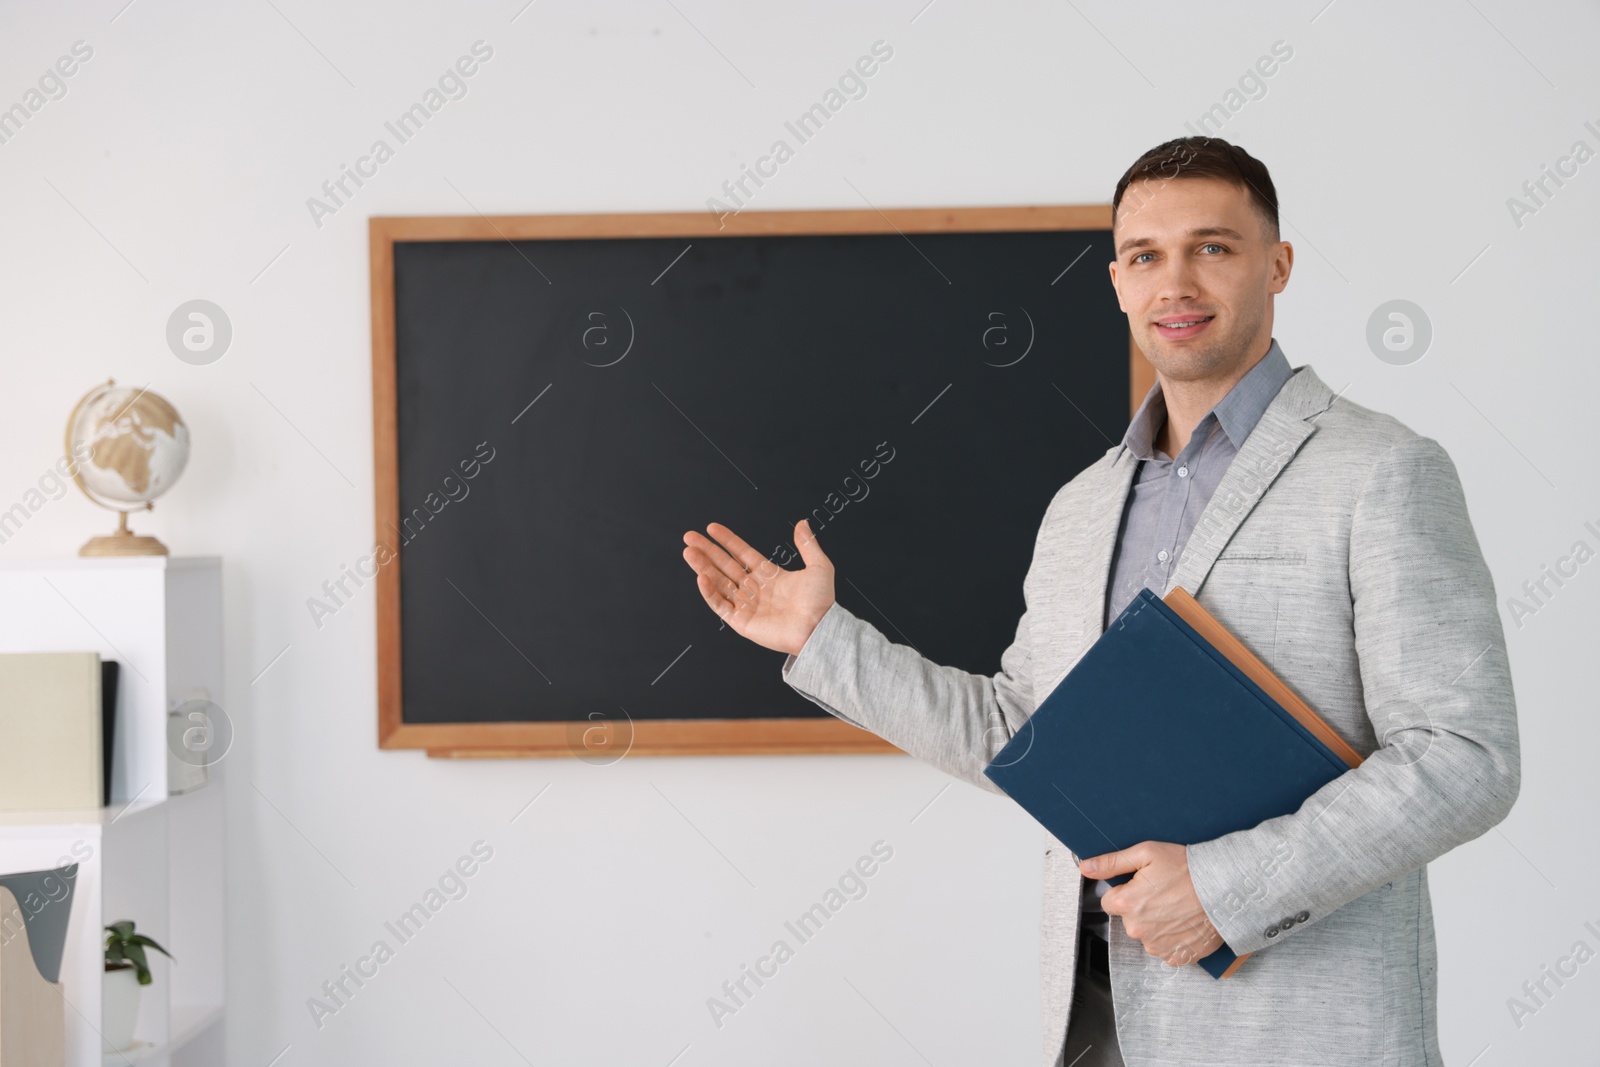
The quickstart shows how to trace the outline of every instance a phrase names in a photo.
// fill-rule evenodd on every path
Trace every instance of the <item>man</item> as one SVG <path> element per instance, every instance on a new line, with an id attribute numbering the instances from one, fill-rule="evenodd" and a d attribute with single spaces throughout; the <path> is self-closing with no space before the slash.
<path id="1" fill-rule="evenodd" d="M 1225 1065 L 1438 1065 L 1436 955 L 1425 864 L 1504 819 L 1520 788 L 1519 744 L 1507 654 L 1491 583 L 1447 452 L 1393 418 L 1336 396 L 1307 365 L 1292 369 L 1272 334 L 1274 297 L 1287 286 L 1294 250 L 1279 237 L 1276 192 L 1265 167 L 1241 149 L 1215 138 L 1168 141 L 1140 157 L 1118 183 L 1113 201 L 1112 283 L 1135 339 L 1158 377 L 1121 441 L 1059 491 L 1045 512 L 1024 586 L 1026 611 L 994 677 L 939 666 L 894 643 L 833 600 L 833 568 L 803 520 L 794 530 L 804 569 L 780 570 L 722 525 L 686 534 L 684 556 L 707 603 L 740 635 L 786 654 L 785 681 L 822 707 L 961 779 L 997 792 L 981 770 L 1142 586 L 1161 594 L 1182 584 L 1366 758 L 1290 814 L 1199 844 L 1148 842 L 1102 857 L 1077 857 L 1046 835 L 1041 961 L 1045 1065 Z M 1192 962 L 1223 944 L 1250 957 L 1230 979 L 1214 980 Z M 1124 871 L 1134 878 L 1113 889 L 1103 879 Z"/>

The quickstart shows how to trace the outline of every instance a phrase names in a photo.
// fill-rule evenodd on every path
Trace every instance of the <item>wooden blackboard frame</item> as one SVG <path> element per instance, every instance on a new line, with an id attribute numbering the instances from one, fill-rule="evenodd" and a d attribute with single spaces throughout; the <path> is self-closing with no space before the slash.
<path id="1" fill-rule="evenodd" d="M 1113 212 L 1109 205 L 1042 206 L 744 212 L 718 220 L 708 212 L 564 215 L 372 217 L 369 222 L 376 537 L 386 544 L 399 521 L 394 245 L 406 241 L 515 241 L 543 239 L 669 237 L 712 238 L 732 236 L 1110 230 Z M 813 719 L 653 720 L 628 724 L 572 722 L 405 723 L 402 718 L 399 545 L 376 575 L 378 735 L 380 749 L 424 749 L 432 757 L 534 757 L 598 755 L 607 751 L 639 755 L 714 755 L 888 753 L 900 750 L 874 735 L 830 716 Z M 1154 382 L 1154 371 L 1129 335 L 1130 417 Z M 598 730 L 613 731 L 605 737 L 590 737 Z"/>

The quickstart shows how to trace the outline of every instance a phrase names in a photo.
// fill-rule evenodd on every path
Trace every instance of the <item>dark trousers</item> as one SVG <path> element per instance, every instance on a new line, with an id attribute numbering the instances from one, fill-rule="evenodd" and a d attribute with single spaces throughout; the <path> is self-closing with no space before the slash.
<path id="1" fill-rule="evenodd" d="M 1074 993 L 1061 1067 L 1125 1067 L 1118 1043 L 1108 961 L 1107 942 L 1086 930 L 1080 929 Z"/>

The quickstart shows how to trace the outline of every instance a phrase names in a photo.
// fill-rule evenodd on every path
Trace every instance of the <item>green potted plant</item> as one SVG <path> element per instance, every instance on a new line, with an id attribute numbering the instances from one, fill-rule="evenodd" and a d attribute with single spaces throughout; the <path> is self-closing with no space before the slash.
<path id="1" fill-rule="evenodd" d="M 113 1050 L 127 1050 L 132 1044 L 139 1014 L 141 987 L 152 983 L 146 952 L 147 948 L 153 949 L 172 959 L 170 953 L 152 939 L 135 932 L 135 922 L 123 919 L 106 927 L 104 992 L 102 1010 L 102 1036 Z"/>

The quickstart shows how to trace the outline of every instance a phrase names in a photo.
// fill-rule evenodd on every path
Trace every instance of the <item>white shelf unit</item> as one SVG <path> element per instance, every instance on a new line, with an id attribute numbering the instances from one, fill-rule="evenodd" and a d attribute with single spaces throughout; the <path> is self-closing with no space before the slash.
<path id="1" fill-rule="evenodd" d="M 61 975 L 65 1002 L 67 1067 L 140 1064 L 150 1067 L 192 1067 L 219 1062 L 224 1015 L 225 761 L 211 765 L 207 784 L 178 795 L 168 795 L 168 707 L 201 692 L 219 707 L 223 702 L 221 561 L 216 557 L 131 557 L 0 562 L 0 652 L 91 651 L 121 662 L 109 807 L 82 811 L 0 812 L 0 873 L 79 863 Z M 104 925 L 127 918 L 171 952 L 175 963 L 151 951 L 152 985 L 144 987 L 134 1048 L 111 1052 L 100 1038 Z"/>

